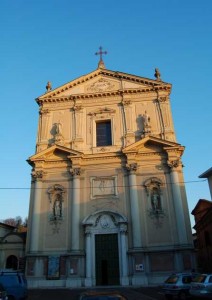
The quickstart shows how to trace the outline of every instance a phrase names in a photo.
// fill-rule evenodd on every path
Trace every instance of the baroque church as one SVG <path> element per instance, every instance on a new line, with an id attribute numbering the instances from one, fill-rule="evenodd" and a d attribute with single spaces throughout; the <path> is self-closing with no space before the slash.
<path id="1" fill-rule="evenodd" d="M 159 284 L 173 271 L 189 271 L 195 267 L 195 262 L 189 214 L 184 183 L 181 157 L 185 148 L 176 141 L 170 105 L 171 84 L 162 80 L 159 70 L 155 68 L 155 78 L 151 79 L 107 69 L 102 58 L 103 50 L 100 46 L 100 58 L 97 69 L 53 90 L 49 81 L 46 87 L 46 93 L 36 98 L 39 108 L 39 120 L 35 154 L 28 158 L 28 162 L 32 168 L 32 176 L 26 252 L 26 273 L 29 287 L 86 287 L 110 285 L 130 286 Z"/>

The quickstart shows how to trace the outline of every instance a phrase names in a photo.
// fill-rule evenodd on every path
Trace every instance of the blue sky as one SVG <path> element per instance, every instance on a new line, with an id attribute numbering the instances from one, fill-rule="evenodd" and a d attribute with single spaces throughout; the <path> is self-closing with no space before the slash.
<path id="1" fill-rule="evenodd" d="M 109 53 L 103 58 L 107 69 L 124 72 L 154 79 L 154 71 L 155 67 L 159 68 L 163 80 L 172 83 L 171 105 L 175 128 L 178 142 L 186 147 L 183 159 L 188 202 L 190 212 L 200 198 L 211 199 L 207 182 L 197 177 L 212 166 L 211 159 L 212 140 L 211 134 L 212 91 L 211 87 L 212 67 L 212 57 L 211 53 L 212 45 L 212 0 L 201 1 L 195 0 L 163 0 L 159 1 L 125 0 L 90 1 L 56 0 L 0 0 L 0 90 L 1 112 L 0 125 L 1 131 L 0 164 L 1 168 L 0 193 L 0 220 L 12 217 L 20 216 L 24 219 L 28 215 L 30 179 L 31 168 L 25 160 L 35 152 L 36 137 L 38 118 L 38 106 L 34 99 L 45 92 L 46 83 L 50 80 L 55 88 L 97 68 L 98 59 L 94 54 L 101 45 Z"/>

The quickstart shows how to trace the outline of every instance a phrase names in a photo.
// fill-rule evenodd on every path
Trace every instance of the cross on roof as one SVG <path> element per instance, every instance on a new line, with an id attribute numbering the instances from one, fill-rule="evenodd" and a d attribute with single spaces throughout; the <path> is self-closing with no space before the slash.
<path id="1" fill-rule="evenodd" d="M 105 54 L 106 56 L 107 52 L 108 51 L 102 51 L 102 47 L 100 45 L 99 49 L 100 51 L 95 53 L 95 55 L 100 55 L 100 61 L 102 61 L 102 55 Z"/>

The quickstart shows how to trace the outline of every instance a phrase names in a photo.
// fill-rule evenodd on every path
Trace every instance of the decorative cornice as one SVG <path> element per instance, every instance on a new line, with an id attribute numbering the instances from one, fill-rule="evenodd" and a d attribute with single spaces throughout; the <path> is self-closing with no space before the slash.
<path id="1" fill-rule="evenodd" d="M 123 94 L 128 95 L 132 95 L 141 93 L 154 92 L 158 90 L 162 91 L 170 91 L 171 87 L 164 85 L 161 86 L 153 87 L 140 88 L 132 89 L 126 89 L 122 91 L 116 90 L 118 91 L 107 91 L 95 93 L 90 93 L 74 95 L 64 96 L 51 95 L 47 96 L 44 98 L 37 98 L 36 100 L 39 105 L 43 103 L 65 102 L 69 102 L 71 101 L 89 99 L 106 97 L 123 96 Z"/>
<path id="2" fill-rule="evenodd" d="M 93 116 L 94 116 L 98 114 L 110 113 L 114 113 L 117 111 L 115 109 L 111 109 L 106 107 L 105 108 L 101 108 L 93 112 L 89 112 L 88 115 Z"/>

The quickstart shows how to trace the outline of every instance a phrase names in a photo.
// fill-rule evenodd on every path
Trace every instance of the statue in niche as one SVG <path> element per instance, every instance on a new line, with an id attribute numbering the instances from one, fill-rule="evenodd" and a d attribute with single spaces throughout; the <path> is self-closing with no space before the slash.
<path id="1" fill-rule="evenodd" d="M 62 131 L 62 126 L 60 122 L 56 123 L 55 124 L 55 131 L 56 135 L 60 135 Z"/>
<path id="2" fill-rule="evenodd" d="M 142 138 L 148 136 L 151 132 L 150 117 L 147 113 L 147 111 L 144 111 L 146 112 L 142 115 L 143 123 L 143 134 L 141 136 Z"/>
<path id="3" fill-rule="evenodd" d="M 148 114 L 147 115 L 147 111 L 145 111 L 145 114 L 144 112 L 143 117 L 144 127 L 146 127 L 150 125 L 150 118 Z"/>
<path id="4" fill-rule="evenodd" d="M 53 130 L 52 135 L 53 133 L 54 138 L 53 139 L 53 144 L 55 143 L 59 144 L 63 144 L 64 143 L 64 139 L 62 133 L 62 125 L 60 121 L 58 123 L 54 123 Z"/>
<path id="5" fill-rule="evenodd" d="M 53 217 L 54 219 L 58 219 L 62 218 L 62 196 L 61 194 L 57 194 L 56 193 L 55 198 L 53 205 Z"/>
<path id="6" fill-rule="evenodd" d="M 157 188 L 153 188 L 151 195 L 151 200 L 152 210 L 155 211 L 161 210 L 161 202 L 160 195 Z"/>

